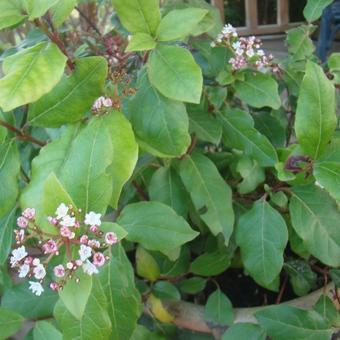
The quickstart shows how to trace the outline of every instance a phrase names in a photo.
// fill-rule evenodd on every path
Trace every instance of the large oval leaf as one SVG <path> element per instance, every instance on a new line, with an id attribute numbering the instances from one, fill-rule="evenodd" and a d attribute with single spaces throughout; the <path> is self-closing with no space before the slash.
<path id="1" fill-rule="evenodd" d="M 71 75 L 62 79 L 51 91 L 29 107 L 28 118 L 29 124 L 34 126 L 57 127 L 66 123 L 71 123 L 80 120 L 93 103 L 96 98 L 102 93 L 107 72 L 107 63 L 105 59 L 101 57 L 88 57 L 77 60 L 75 64 L 75 69 Z"/>
<path id="2" fill-rule="evenodd" d="M 180 162 L 179 172 L 183 182 L 187 190 L 190 194 L 194 205 L 197 211 L 200 212 L 200 216 L 207 225 L 213 234 L 223 233 L 225 239 L 225 243 L 228 244 L 230 236 L 233 230 L 234 216 L 232 205 L 232 195 L 231 190 L 227 184 L 222 178 L 213 162 L 202 154 L 196 153 L 191 156 L 188 156 Z"/>
<path id="3" fill-rule="evenodd" d="M 158 202 L 140 202 L 127 205 L 123 210 L 117 221 L 121 225 L 128 231 L 127 239 L 133 242 L 137 242 L 147 249 L 152 250 L 157 250 L 162 252 L 168 250 L 172 250 L 193 239 L 199 234 L 190 228 L 189 224 L 181 217 L 176 214 L 175 211 L 168 206 Z"/>
<path id="4" fill-rule="evenodd" d="M 0 220 L 0 245 L 1 243 L 0 252 L 0 265 L 3 266 L 6 262 L 8 260 L 8 256 L 11 251 L 13 235 L 13 231 L 16 226 L 16 224 L 15 213 L 17 209 L 16 205 L 11 211 L 2 218 Z"/>
<path id="5" fill-rule="evenodd" d="M 26 49 L 6 58 L 2 65 L 5 76 L 0 81 L 0 107 L 5 111 L 9 111 L 22 105 L 36 101 L 46 93 L 48 93 L 58 82 L 63 74 L 66 61 L 66 57 L 59 49 L 56 45 L 52 43 L 42 42 L 30 48 Z"/>
<path id="6" fill-rule="evenodd" d="M 313 255 L 324 263 L 330 266 L 336 267 L 340 266 L 340 213 L 335 201 L 323 190 L 313 185 L 294 187 L 292 191 L 292 196 L 289 207 L 293 227 L 306 246 L 307 250 Z"/>
<path id="7" fill-rule="evenodd" d="M 261 199 L 254 204 L 251 210 L 240 217 L 236 232 L 236 243 L 240 246 L 242 259 L 246 269 L 258 284 L 268 288 L 278 276 L 282 268 L 284 260 L 283 253 L 288 241 L 288 232 L 286 224 L 281 215 L 273 208 L 265 200 Z"/>
<path id="8" fill-rule="evenodd" d="M 16 333 L 22 326 L 24 322 L 24 318 L 22 316 L 15 312 L 11 310 L 4 308 L 0 308 L 0 338 L 2 339 L 6 339 L 10 338 L 10 336 Z"/>
<path id="9" fill-rule="evenodd" d="M 312 22 L 320 18 L 324 9 L 334 1 L 332 0 L 308 0 L 303 12 L 304 16 L 308 22 Z"/>
<path id="10" fill-rule="evenodd" d="M 193 57 L 189 51 L 183 48 L 174 46 L 160 45 L 151 54 L 147 66 L 148 74 L 151 84 L 165 96 L 175 100 L 194 103 L 199 103 L 201 95 L 203 83 L 203 79 L 200 67 L 196 63 Z"/>
<path id="11" fill-rule="evenodd" d="M 320 66 L 312 62 L 307 62 L 306 73 L 301 85 L 296 114 L 295 127 L 297 138 L 304 152 L 316 160 L 323 152 L 330 140 L 336 127 L 337 118 L 335 112 L 335 89 L 332 83 L 326 76 Z"/>

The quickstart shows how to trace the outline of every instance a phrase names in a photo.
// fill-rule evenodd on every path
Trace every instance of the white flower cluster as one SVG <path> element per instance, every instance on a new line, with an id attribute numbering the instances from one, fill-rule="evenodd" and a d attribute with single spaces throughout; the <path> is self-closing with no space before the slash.
<path id="1" fill-rule="evenodd" d="M 260 39 L 256 38 L 255 36 L 245 37 L 239 37 L 237 32 L 235 28 L 231 25 L 227 24 L 218 35 L 215 41 L 211 43 L 212 47 L 220 46 L 224 46 L 229 48 L 234 52 L 234 57 L 229 60 L 230 65 L 231 64 L 234 71 L 240 70 L 241 68 L 248 67 L 254 67 L 257 69 L 262 69 L 265 67 L 271 66 L 271 62 L 274 56 L 270 55 L 266 56 L 265 52 L 261 48 L 262 43 Z"/>
<path id="2" fill-rule="evenodd" d="M 98 113 L 103 111 L 109 108 L 113 107 L 113 102 L 111 98 L 102 96 L 98 98 L 97 98 L 92 107 L 92 109 L 93 111 Z"/>

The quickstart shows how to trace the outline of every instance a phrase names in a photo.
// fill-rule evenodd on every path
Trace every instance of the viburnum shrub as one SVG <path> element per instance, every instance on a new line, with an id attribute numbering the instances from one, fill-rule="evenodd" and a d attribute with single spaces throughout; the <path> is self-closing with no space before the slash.
<path id="1" fill-rule="evenodd" d="M 326 340 L 339 331 L 340 241 L 340 138 L 336 108 L 340 76 L 340 55 L 334 52 L 324 65 L 315 56 L 311 35 L 316 29 L 314 23 L 331 0 L 308 0 L 304 10 L 305 24 L 287 32 L 288 57 L 280 61 L 266 51 L 258 37 L 243 37 L 229 24 L 222 26 L 218 10 L 203 0 L 122 0 L 86 2 L 73 0 L 0 0 L 1 73 L 0 90 L 0 338 L 8 338 L 21 330 L 19 338 L 28 332 L 27 339 L 211 339 L 311 339 Z M 256 309 L 237 308 L 262 306 Z"/>

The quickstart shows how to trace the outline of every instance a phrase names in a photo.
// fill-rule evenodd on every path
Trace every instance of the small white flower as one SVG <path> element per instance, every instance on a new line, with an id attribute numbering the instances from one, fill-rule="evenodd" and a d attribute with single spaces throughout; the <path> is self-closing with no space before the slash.
<path id="1" fill-rule="evenodd" d="M 240 41 L 237 41 L 233 43 L 232 46 L 235 50 L 242 48 L 242 45 Z"/>
<path id="2" fill-rule="evenodd" d="M 35 258 L 32 263 L 34 266 L 38 266 L 40 263 L 40 259 L 39 258 Z"/>
<path id="3" fill-rule="evenodd" d="M 211 42 L 210 46 L 213 48 L 216 47 L 216 43 L 215 42 Z"/>
<path id="4" fill-rule="evenodd" d="M 265 55 L 264 51 L 261 49 L 257 51 L 257 55 L 261 57 Z"/>
<path id="5" fill-rule="evenodd" d="M 66 265 L 67 269 L 71 270 L 74 266 L 72 262 L 68 262 Z"/>
<path id="6" fill-rule="evenodd" d="M 39 280 L 43 279 L 46 275 L 46 271 L 43 265 L 41 264 L 39 264 L 39 265 L 35 267 L 33 271 L 34 275 L 35 278 Z"/>
<path id="7" fill-rule="evenodd" d="M 71 227 L 75 226 L 75 218 L 73 217 L 69 217 L 71 216 L 68 215 L 64 216 L 61 222 L 59 223 L 63 226 L 67 227 Z"/>
<path id="8" fill-rule="evenodd" d="M 30 286 L 29 287 L 30 291 L 31 289 L 32 291 L 35 295 L 40 296 L 44 290 L 42 286 L 39 282 L 29 281 Z"/>
<path id="9" fill-rule="evenodd" d="M 98 272 L 98 270 L 94 264 L 93 264 L 88 260 L 86 260 L 85 264 L 84 262 L 82 266 L 84 273 L 85 273 L 91 276 L 91 275 L 99 273 Z"/>
<path id="10" fill-rule="evenodd" d="M 12 257 L 11 255 L 10 261 L 11 267 L 15 267 L 14 266 L 28 255 L 24 246 L 22 246 L 18 248 L 13 250 L 12 253 Z"/>
<path id="11" fill-rule="evenodd" d="M 28 264 L 24 264 L 20 267 L 19 272 L 19 278 L 22 278 L 26 277 L 30 269 L 30 266 Z"/>
<path id="12" fill-rule="evenodd" d="M 101 219 L 100 221 L 101 215 L 102 214 L 95 214 L 97 213 L 90 211 L 92 212 L 90 212 L 86 214 L 84 223 L 91 226 L 93 225 L 100 226 L 101 224 Z"/>
<path id="13" fill-rule="evenodd" d="M 58 207 L 55 213 L 57 217 L 57 219 L 61 219 L 67 215 L 69 208 L 63 203 L 61 203 Z"/>
<path id="14" fill-rule="evenodd" d="M 90 257 L 91 257 L 92 253 L 92 248 L 87 246 L 83 244 L 80 247 L 79 254 L 81 261 L 84 261 Z"/>
<path id="15" fill-rule="evenodd" d="M 246 53 L 249 58 L 250 56 L 250 58 L 254 56 L 254 54 L 255 54 L 253 49 L 251 48 L 249 49 L 247 49 Z"/>

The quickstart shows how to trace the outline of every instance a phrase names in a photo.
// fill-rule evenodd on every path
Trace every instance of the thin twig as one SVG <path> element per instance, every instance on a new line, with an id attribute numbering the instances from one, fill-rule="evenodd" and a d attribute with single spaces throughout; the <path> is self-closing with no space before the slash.
<path id="1" fill-rule="evenodd" d="M 147 195 L 139 184 L 136 180 L 133 180 L 132 183 L 138 194 L 141 200 L 146 201 L 150 200 L 149 199 L 148 195 Z"/>
<path id="2" fill-rule="evenodd" d="M 288 280 L 288 275 L 285 275 L 284 280 L 279 293 L 276 300 L 276 304 L 280 304 L 281 303 L 284 292 L 285 291 Z"/>
<path id="3" fill-rule="evenodd" d="M 100 36 L 101 36 L 101 33 L 97 27 L 88 17 L 77 5 L 75 8 L 77 10 L 81 17 L 83 17 L 86 22 L 87 22 L 89 26 L 93 28 L 96 33 Z"/>
<path id="4" fill-rule="evenodd" d="M 44 146 L 48 143 L 47 142 L 39 140 L 31 135 L 25 133 L 14 126 L 6 122 L 7 121 L 0 120 L 0 125 L 15 133 L 17 135 L 17 139 L 29 141 L 40 146 Z"/>

